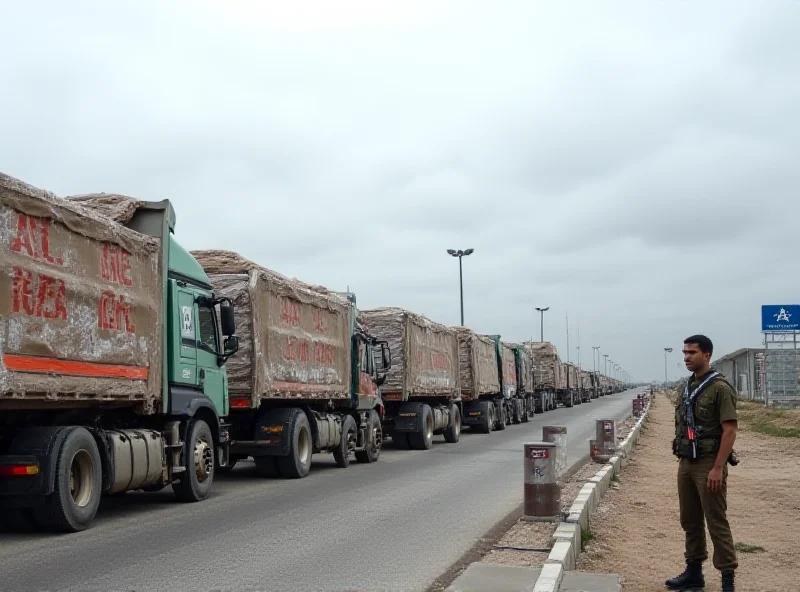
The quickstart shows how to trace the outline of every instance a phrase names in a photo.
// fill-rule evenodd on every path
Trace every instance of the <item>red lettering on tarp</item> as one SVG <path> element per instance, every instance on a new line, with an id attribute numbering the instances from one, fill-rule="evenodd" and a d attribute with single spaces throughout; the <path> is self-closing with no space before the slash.
<path id="1" fill-rule="evenodd" d="M 126 286 L 133 286 L 131 272 L 130 253 L 118 245 L 104 243 L 103 250 L 100 262 L 101 270 L 101 277 L 105 280 Z"/>
<path id="2" fill-rule="evenodd" d="M 66 301 L 66 287 L 64 281 L 44 274 L 35 274 L 30 271 L 15 267 L 12 282 L 12 313 L 23 313 L 27 315 L 50 320 L 66 320 L 67 316 Z"/>
<path id="3" fill-rule="evenodd" d="M 136 328 L 132 320 L 132 304 L 126 300 L 124 295 L 117 296 L 113 291 L 105 290 L 100 295 L 98 310 L 98 325 L 101 329 L 119 331 L 130 333 L 135 333 Z"/>
<path id="4" fill-rule="evenodd" d="M 55 256 L 50 253 L 49 237 L 51 226 L 51 220 L 49 219 L 20 214 L 17 219 L 16 232 L 10 244 L 10 251 L 18 253 L 24 253 L 36 260 L 43 260 L 49 263 L 61 266 L 64 264 L 62 255 Z"/>
<path id="5" fill-rule="evenodd" d="M 328 333 L 328 328 L 324 321 L 324 317 L 322 311 L 318 310 L 313 310 L 313 316 L 315 331 L 319 333 L 326 334 Z"/>
<path id="6" fill-rule="evenodd" d="M 335 353 L 332 345 L 323 343 L 314 343 L 314 360 L 316 364 L 327 366 L 333 366 L 335 363 Z"/>
<path id="7" fill-rule="evenodd" d="M 296 360 L 297 356 L 295 348 L 296 338 L 290 336 L 287 340 L 287 345 L 286 349 L 284 353 L 284 359 L 287 361 L 292 362 Z"/>
<path id="8" fill-rule="evenodd" d="M 280 318 L 283 323 L 290 326 L 298 326 L 300 323 L 300 307 L 298 303 L 287 298 L 281 298 L 281 309 Z"/>
<path id="9" fill-rule="evenodd" d="M 309 356 L 309 345 L 307 341 L 304 340 L 299 343 L 299 357 L 301 362 L 308 362 Z"/>
<path id="10" fill-rule="evenodd" d="M 433 352 L 431 355 L 432 368 L 437 369 L 449 369 L 449 362 L 448 358 L 444 354 Z"/>

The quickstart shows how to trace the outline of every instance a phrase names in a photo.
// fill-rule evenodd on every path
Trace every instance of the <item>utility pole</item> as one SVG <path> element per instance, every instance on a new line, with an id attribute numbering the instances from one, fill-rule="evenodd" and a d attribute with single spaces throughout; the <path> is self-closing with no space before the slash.
<path id="1" fill-rule="evenodd" d="M 665 360 L 664 364 L 665 372 L 665 387 L 668 382 L 668 374 L 667 357 L 669 352 L 670 354 L 673 350 L 673 348 L 669 347 L 665 347 L 664 349 L 665 353 L 664 356 L 665 356 L 664 360 Z"/>
<path id="2" fill-rule="evenodd" d="M 549 310 L 549 306 L 547 307 L 542 308 L 540 307 L 536 307 L 536 310 L 540 312 L 540 342 L 544 342 L 543 337 L 543 313 Z"/>
<path id="3" fill-rule="evenodd" d="M 463 288 L 463 282 L 462 259 L 464 256 L 468 256 L 474 252 L 474 249 L 470 248 L 465 250 L 460 250 L 448 249 L 447 253 L 454 257 L 457 257 L 459 261 L 459 274 L 460 296 L 461 320 L 461 326 L 464 327 L 464 311 Z"/>

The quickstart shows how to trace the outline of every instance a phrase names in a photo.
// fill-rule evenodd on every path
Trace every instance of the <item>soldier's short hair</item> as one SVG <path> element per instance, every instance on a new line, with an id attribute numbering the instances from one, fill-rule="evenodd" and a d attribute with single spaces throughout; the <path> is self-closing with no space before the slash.
<path id="1" fill-rule="evenodd" d="M 683 344 L 697 344 L 702 353 L 713 353 L 713 343 L 706 335 L 697 334 L 689 337 L 684 340 Z"/>

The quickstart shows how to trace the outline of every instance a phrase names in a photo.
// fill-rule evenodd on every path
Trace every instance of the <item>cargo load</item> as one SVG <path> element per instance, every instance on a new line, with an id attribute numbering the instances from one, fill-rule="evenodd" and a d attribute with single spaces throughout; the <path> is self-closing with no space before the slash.
<path id="1" fill-rule="evenodd" d="M 128 229 L 93 209 L 35 188 L 0 172 L 0 295 L 0 353 L 0 405 L 25 402 L 28 408 L 47 407 L 59 401 L 90 400 L 97 404 L 121 403 L 138 408 L 143 413 L 162 411 L 162 347 L 164 275 L 160 240 Z"/>
<path id="2" fill-rule="evenodd" d="M 493 340 L 485 336 L 479 335 L 467 328 L 459 327 L 455 328 L 458 337 L 461 394 L 463 400 L 475 400 L 484 395 L 496 394 L 500 393 L 500 387 L 495 344 Z"/>
<path id="3" fill-rule="evenodd" d="M 382 397 L 388 401 L 404 401 L 414 398 L 439 398 L 454 399 L 460 396 L 460 378 L 458 338 L 454 329 L 432 321 L 421 315 L 396 307 L 385 307 L 360 312 L 360 317 L 366 329 L 375 336 L 388 342 L 391 353 L 392 366 L 382 386 Z"/>
<path id="4" fill-rule="evenodd" d="M 278 399 L 316 399 L 349 400 L 351 383 L 351 316 L 351 305 L 347 300 L 320 287 L 315 287 L 260 266 L 233 252 L 213 250 L 191 252 L 207 273 L 217 295 L 232 299 L 237 311 L 236 326 L 240 344 L 238 353 L 228 361 L 230 395 L 250 395 L 252 407 L 258 407 L 261 400 Z"/>
<path id="5" fill-rule="evenodd" d="M 566 377 L 563 363 L 561 362 L 555 345 L 549 342 L 532 342 L 527 345 L 533 357 L 534 373 L 534 381 L 537 389 L 566 389 Z"/>
<path id="6" fill-rule="evenodd" d="M 500 349 L 502 361 L 502 391 L 504 396 L 508 398 L 517 394 L 518 385 L 517 380 L 516 357 L 513 345 L 500 341 Z"/>

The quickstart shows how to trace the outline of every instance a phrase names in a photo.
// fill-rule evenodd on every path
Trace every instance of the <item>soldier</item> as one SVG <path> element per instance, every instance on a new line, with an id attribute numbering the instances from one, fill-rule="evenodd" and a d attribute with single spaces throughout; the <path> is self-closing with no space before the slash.
<path id="1" fill-rule="evenodd" d="M 692 374 L 676 404 L 675 419 L 676 428 L 673 452 L 679 459 L 677 479 L 681 526 L 685 532 L 685 550 L 686 570 L 680 575 L 666 581 L 667 588 L 674 590 L 701 588 L 705 585 L 701 564 L 708 558 L 704 524 L 705 519 L 713 544 L 713 566 L 722 573 L 722 592 L 734 592 L 734 571 L 738 565 L 732 534 L 726 515 L 727 503 L 727 462 L 736 463 L 733 447 L 737 432 L 738 422 L 735 390 L 722 376 L 711 368 L 710 363 L 713 347 L 711 340 L 703 335 L 694 335 L 685 340 L 683 349 L 685 364 Z"/>

